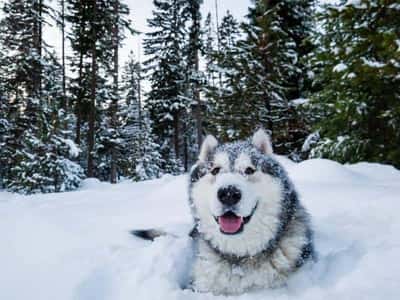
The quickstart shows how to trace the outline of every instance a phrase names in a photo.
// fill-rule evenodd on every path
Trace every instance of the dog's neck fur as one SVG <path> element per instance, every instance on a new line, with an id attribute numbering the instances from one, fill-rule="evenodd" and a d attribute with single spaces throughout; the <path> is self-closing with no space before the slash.
<path id="1" fill-rule="evenodd" d="M 193 238 L 200 238 L 205 241 L 209 248 L 224 260 L 225 260 L 233 265 L 237 265 L 250 259 L 256 259 L 260 257 L 266 258 L 272 254 L 276 248 L 279 243 L 280 236 L 278 236 L 272 240 L 267 243 L 264 250 L 254 255 L 241 255 L 241 256 L 233 254 L 225 253 L 221 251 L 211 243 L 211 241 L 205 238 L 203 234 L 199 233 L 198 226 L 197 224 L 192 230 L 189 235 Z"/>
<path id="2" fill-rule="evenodd" d="M 240 294 L 247 291 L 262 288 L 272 288 L 281 286 L 285 284 L 288 276 L 297 269 L 312 256 L 312 245 L 309 234 L 308 224 L 304 223 L 305 214 L 304 209 L 298 209 L 294 218 L 290 220 L 284 234 L 271 246 L 267 245 L 266 249 L 252 256 L 236 256 L 222 253 L 208 242 L 197 229 L 196 227 L 192 230 L 191 235 L 196 242 L 196 249 L 197 253 L 192 276 L 193 276 L 192 287 L 194 290 L 202 292 L 211 292 L 214 294 Z M 245 274 L 240 274 L 242 270 Z"/>

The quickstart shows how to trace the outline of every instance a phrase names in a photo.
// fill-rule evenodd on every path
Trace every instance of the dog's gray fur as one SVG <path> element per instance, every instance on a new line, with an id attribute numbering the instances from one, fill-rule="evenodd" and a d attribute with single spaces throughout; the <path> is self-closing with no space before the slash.
<path id="1" fill-rule="evenodd" d="M 214 137 L 208 136 L 203 143 L 197 163 L 192 167 L 189 185 L 189 202 L 195 225 L 191 234 L 194 245 L 195 256 L 191 272 L 191 288 L 196 291 L 217 294 L 239 294 L 252 290 L 278 287 L 284 285 L 289 276 L 313 256 L 313 244 L 309 216 L 299 201 L 297 193 L 285 170 L 274 158 L 269 136 L 261 129 L 254 134 L 251 140 L 219 145 Z M 248 223 L 242 223 L 241 231 L 233 234 L 227 234 L 221 229 L 218 218 L 228 211 L 244 219 L 248 218 Z M 243 196 L 237 204 L 227 206 L 219 201 L 217 191 L 226 185 L 238 187 Z M 253 174 L 246 174 L 246 168 L 253 168 Z M 219 168 L 218 174 L 211 170 Z"/>

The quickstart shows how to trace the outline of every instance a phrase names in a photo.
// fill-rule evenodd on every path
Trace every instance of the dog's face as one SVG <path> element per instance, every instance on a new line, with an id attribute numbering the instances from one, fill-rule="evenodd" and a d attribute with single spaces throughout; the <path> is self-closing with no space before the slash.
<path id="1" fill-rule="evenodd" d="M 219 145 L 213 136 L 206 137 L 200 152 L 199 160 L 193 168 L 191 173 L 190 198 L 192 209 L 199 232 L 214 247 L 223 253 L 239 256 L 254 255 L 266 249 L 276 236 L 282 223 L 281 214 L 284 204 L 285 194 L 284 189 L 287 183 L 282 181 L 282 168 L 272 157 L 272 148 L 269 137 L 264 131 L 258 130 L 250 141 Z"/>

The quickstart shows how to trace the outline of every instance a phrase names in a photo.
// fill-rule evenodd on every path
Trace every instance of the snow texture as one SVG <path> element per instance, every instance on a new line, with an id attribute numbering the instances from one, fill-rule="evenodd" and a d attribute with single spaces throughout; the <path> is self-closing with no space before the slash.
<path id="1" fill-rule="evenodd" d="M 61 139 L 69 148 L 69 155 L 74 158 L 78 156 L 81 151 L 74 141 L 73 141 L 70 139 Z"/>
<path id="2" fill-rule="evenodd" d="M 333 69 L 334 72 L 341 72 L 345 71 L 348 67 L 344 63 L 340 63 L 336 65 Z"/>
<path id="3" fill-rule="evenodd" d="M 190 241 L 187 234 L 191 228 L 191 218 L 187 204 L 186 176 L 173 177 L 169 176 L 157 180 L 135 183 L 128 181 L 113 185 L 92 179 L 86 180 L 79 191 L 65 193 L 23 196 L 0 191 L 0 233 L 1 237 L 0 258 L 0 299 L 82 300 L 169 299 L 226 299 L 222 296 L 216 297 L 209 294 L 199 294 L 179 288 L 188 281 L 186 271 L 192 255 Z M 343 165 L 329 160 L 315 159 L 296 164 L 286 158 L 276 157 L 286 168 L 298 189 L 304 204 L 312 216 L 315 230 L 315 244 L 319 259 L 315 264 L 307 266 L 293 276 L 285 288 L 261 291 L 228 298 L 245 300 L 286 299 L 328 300 L 333 299 L 399 299 L 400 257 L 400 220 L 399 216 L 400 172 L 391 166 L 366 163 Z M 174 234 L 156 239 L 153 243 L 137 239 L 129 235 L 130 230 L 150 227 L 162 228 Z"/>

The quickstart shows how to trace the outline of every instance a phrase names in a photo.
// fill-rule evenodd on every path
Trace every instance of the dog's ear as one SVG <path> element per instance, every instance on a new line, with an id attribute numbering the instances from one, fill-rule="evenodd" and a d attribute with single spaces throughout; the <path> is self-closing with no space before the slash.
<path id="1" fill-rule="evenodd" d="M 201 162 L 206 162 L 208 157 L 210 153 L 211 152 L 218 146 L 218 142 L 216 138 L 212 135 L 207 135 L 203 142 L 201 146 L 199 155 L 198 160 Z"/>
<path id="2" fill-rule="evenodd" d="M 260 128 L 254 134 L 252 138 L 252 141 L 253 145 L 263 153 L 267 155 L 272 155 L 273 153 L 273 149 L 270 137 L 265 131 L 264 129 Z"/>

